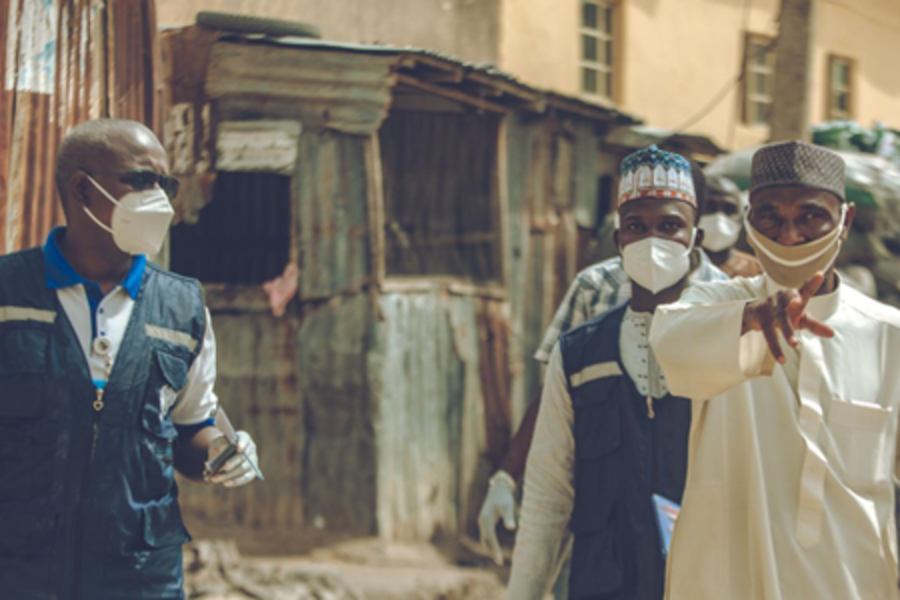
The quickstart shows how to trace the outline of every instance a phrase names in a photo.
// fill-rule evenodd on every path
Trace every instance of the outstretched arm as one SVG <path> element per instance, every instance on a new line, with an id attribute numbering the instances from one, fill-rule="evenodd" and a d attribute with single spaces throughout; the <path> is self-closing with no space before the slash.
<path id="1" fill-rule="evenodd" d="M 654 353 L 665 374 L 672 394 L 697 400 L 707 400 L 751 378 L 773 374 L 776 361 L 784 361 L 779 332 L 789 345 L 796 345 L 796 331 L 804 328 L 817 335 L 828 337 L 834 334 L 829 328 L 806 314 L 806 305 L 821 285 L 823 276 L 819 274 L 798 290 L 782 290 L 768 297 L 738 281 L 690 288 L 678 303 L 660 307 L 655 314 L 650 336 Z"/>

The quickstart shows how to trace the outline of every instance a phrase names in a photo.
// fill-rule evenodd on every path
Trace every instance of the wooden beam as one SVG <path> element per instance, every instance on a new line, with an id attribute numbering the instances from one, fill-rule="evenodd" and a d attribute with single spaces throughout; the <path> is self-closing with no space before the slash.
<path id="1" fill-rule="evenodd" d="M 416 78 L 433 83 L 450 83 L 459 84 L 464 80 L 465 74 L 462 68 L 458 68 L 453 71 L 438 71 L 417 73 Z"/>
<path id="2" fill-rule="evenodd" d="M 391 107 L 392 109 L 401 110 L 415 110 L 427 112 L 450 113 L 462 113 L 466 110 L 462 103 L 439 96 L 422 92 L 418 92 L 413 94 L 398 94 L 394 96 Z"/>
<path id="3" fill-rule="evenodd" d="M 616 109 L 603 107 L 581 102 L 575 100 L 565 99 L 558 96 L 551 96 L 547 101 L 548 105 L 561 111 L 599 121 L 614 121 L 618 119 L 622 116 Z"/>
<path id="4" fill-rule="evenodd" d="M 398 83 L 402 84 L 471 105 L 480 109 L 503 114 L 509 111 L 507 107 L 448 88 L 422 81 L 414 77 L 408 75 L 400 74 L 398 77 Z"/>
<path id="5" fill-rule="evenodd" d="M 381 286 L 385 280 L 386 272 L 385 243 L 385 206 L 383 172 L 383 166 L 381 157 L 379 136 L 377 132 L 369 136 L 364 147 L 367 195 L 367 205 L 369 220 L 369 230 L 370 249 L 372 264 L 372 275 L 377 286 Z"/>
<path id="6" fill-rule="evenodd" d="M 505 80 L 501 76 L 495 75 L 491 75 L 475 72 L 471 72 L 467 74 L 467 79 L 491 88 L 502 94 L 506 94 L 517 97 L 529 102 L 537 100 L 542 94 L 536 90 L 531 90 L 520 84 Z"/>
<path id="7" fill-rule="evenodd" d="M 398 276 L 391 276 L 385 280 L 381 288 L 383 294 L 406 294 L 442 292 L 460 296 L 479 297 L 501 301 L 506 300 L 508 296 L 504 287 L 498 282 L 475 282 L 467 279 L 448 276 L 414 276 L 410 277 Z"/>
<path id="8" fill-rule="evenodd" d="M 404 55 L 399 64 L 401 67 L 414 68 L 423 65 L 435 69 L 452 73 L 462 68 L 454 62 L 420 53 Z"/>
<path id="9" fill-rule="evenodd" d="M 407 240 L 402 243 L 398 242 L 390 242 L 390 245 L 403 248 L 428 248 L 437 247 L 456 246 L 460 245 L 465 246 L 497 243 L 500 238 L 500 234 L 496 232 L 472 232 L 455 235 L 438 235 L 425 238 L 420 238 L 413 240 Z"/>

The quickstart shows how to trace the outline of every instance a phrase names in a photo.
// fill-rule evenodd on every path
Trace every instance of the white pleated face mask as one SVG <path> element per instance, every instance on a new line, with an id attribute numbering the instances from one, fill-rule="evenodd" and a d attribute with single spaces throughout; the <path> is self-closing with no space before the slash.
<path id="1" fill-rule="evenodd" d="M 87 175 L 92 184 L 111 202 L 115 205 L 110 226 L 105 225 L 87 207 L 83 207 L 88 216 L 101 228 L 111 234 L 116 245 L 124 252 L 131 255 L 157 255 L 162 247 L 174 216 L 174 210 L 165 192 L 159 188 L 130 192 L 117 200 L 105 189 L 91 177 Z"/>
<path id="2" fill-rule="evenodd" d="M 685 247 L 682 243 L 657 237 L 651 237 L 626 245 L 622 252 L 624 270 L 635 283 L 654 294 L 658 293 L 671 287 L 683 279 L 690 271 L 692 250 L 695 231 L 691 230 L 691 246 Z"/>
<path id="3" fill-rule="evenodd" d="M 712 252 L 718 252 L 729 249 L 735 245 L 739 237 L 742 225 L 740 221 L 719 212 L 711 215 L 704 215 L 700 220 L 698 225 L 704 232 L 703 247 Z"/>

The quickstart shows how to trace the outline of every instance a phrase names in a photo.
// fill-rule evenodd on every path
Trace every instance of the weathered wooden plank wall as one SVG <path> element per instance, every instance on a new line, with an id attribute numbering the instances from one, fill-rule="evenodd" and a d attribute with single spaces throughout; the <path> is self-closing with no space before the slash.
<path id="1" fill-rule="evenodd" d="M 439 532 L 451 535 L 472 532 L 491 466 L 508 442 L 510 430 L 510 370 L 507 362 L 510 325 L 505 302 L 438 291 L 383 295 L 379 302 L 383 316 L 370 359 L 371 381 L 378 381 L 379 407 L 376 426 L 378 454 L 378 518 L 379 534 L 390 539 L 428 540 Z"/>
<path id="2" fill-rule="evenodd" d="M 367 207 L 367 158 L 365 149 L 367 142 L 366 138 L 330 132 L 311 132 L 300 137 L 298 170 L 295 180 L 297 201 L 296 222 L 296 239 L 299 245 L 299 263 L 301 271 L 300 297 L 303 301 L 328 299 L 337 294 L 360 293 L 371 279 L 373 262 L 370 252 L 370 238 Z"/>
<path id="3" fill-rule="evenodd" d="M 380 535 L 388 538 L 411 539 L 429 539 L 436 529 L 455 530 L 457 522 L 458 485 L 456 464 L 461 444 L 460 433 L 467 378 L 472 376 L 466 360 L 456 351 L 448 299 L 437 294 L 403 295 L 385 295 L 379 302 L 385 320 L 380 323 L 370 365 L 379 395 L 379 407 L 376 427 L 378 442 L 378 518 Z"/>
<path id="4" fill-rule="evenodd" d="M 302 382 L 307 370 L 300 368 L 298 340 L 299 318 L 295 313 L 278 319 L 265 312 L 237 311 L 211 292 L 209 296 L 217 339 L 218 359 L 217 391 L 221 404 L 239 427 L 252 433 L 259 447 L 262 469 L 266 476 L 265 482 L 235 490 L 193 485 L 183 486 L 182 503 L 185 513 L 191 520 L 205 524 L 227 524 L 255 529 L 303 526 L 305 522 L 304 453 L 308 437 Z"/>
<path id="5" fill-rule="evenodd" d="M 367 370 L 373 344 L 374 308 L 368 295 L 359 294 L 337 298 L 326 304 L 304 307 L 302 324 L 298 337 L 300 386 L 306 418 L 306 442 L 302 471 L 304 495 L 299 499 L 306 503 L 306 515 L 314 525 L 331 531 L 350 532 L 360 535 L 373 535 L 377 532 L 376 513 L 376 448 L 377 400 L 370 389 L 374 384 Z"/>
<path id="6" fill-rule="evenodd" d="M 331 302 L 296 305 L 281 319 L 266 313 L 264 300 L 251 306 L 214 289 L 208 295 L 218 342 L 219 375 L 217 389 L 221 404 L 238 426 L 250 432 L 258 443 L 265 480 L 237 490 L 182 484 L 182 504 L 188 525 L 207 535 L 236 534 L 241 540 L 256 538 L 254 547 L 281 552 L 301 551 L 311 546 L 310 531 L 320 536 L 350 534 L 363 536 L 376 534 L 376 399 L 371 392 L 368 365 L 372 361 L 373 309 L 369 296 L 361 294 L 334 298 Z"/>
<path id="7" fill-rule="evenodd" d="M 376 133 L 388 111 L 392 57 L 218 42 L 204 55 L 206 83 L 198 87 L 189 68 L 169 68 L 187 79 L 178 82 L 169 123 L 184 135 L 176 164 L 197 181 L 198 166 L 214 173 L 216 156 L 203 153 L 215 148 L 217 122 L 287 119 L 301 122 L 293 187 L 293 236 L 291 257 L 300 267 L 299 299 L 281 320 L 265 315 L 266 300 L 261 290 L 212 290 L 209 295 L 220 340 L 220 393 L 224 407 L 259 440 L 267 481 L 236 492 L 185 488 L 186 511 L 198 524 L 230 524 L 261 539 L 289 531 L 382 536 L 388 539 L 429 540 L 438 534 L 471 536 L 489 475 L 500 459 L 527 401 L 540 386 L 541 368 L 532 358 L 558 301 L 574 274 L 578 215 L 595 183 L 588 165 L 597 158 L 593 127 L 550 111 L 541 116 L 510 111 L 499 130 L 506 136 L 495 151 L 505 162 L 499 180 L 504 214 L 503 280 L 488 287 L 423 277 L 411 286 L 383 279 L 384 190 Z M 170 48 L 181 47 L 184 35 L 175 33 Z"/>
<path id="8" fill-rule="evenodd" d="M 538 117 L 513 114 L 507 118 L 509 187 L 507 260 L 510 266 L 508 288 L 513 331 L 511 346 L 513 351 L 512 364 L 515 371 L 522 374 L 522 393 L 513 395 L 513 429 L 517 426 L 527 404 L 535 398 L 542 383 L 543 370 L 533 357 L 560 302 L 575 276 L 578 264 L 579 230 L 590 227 L 597 194 L 597 166 L 600 149 L 596 125 L 588 120 L 571 117 L 563 118 L 556 114 Z"/>
<path id="9" fill-rule="evenodd" d="M 233 494 L 192 487 L 185 493 L 187 512 L 202 524 L 221 522 L 263 529 L 319 524 L 323 528 L 367 534 L 375 533 L 374 432 L 375 416 L 370 405 L 366 370 L 369 332 L 374 321 L 370 297 L 364 288 L 371 272 L 368 232 L 365 137 L 311 131 L 300 136 L 297 170 L 294 179 L 294 234 L 300 249 L 300 291 L 302 300 L 280 320 L 240 304 L 247 295 L 235 295 L 233 290 L 211 289 L 208 293 L 219 342 L 219 391 L 223 406 L 234 419 L 259 439 L 267 480 Z M 250 292 L 259 308 L 267 308 L 261 288 Z"/>

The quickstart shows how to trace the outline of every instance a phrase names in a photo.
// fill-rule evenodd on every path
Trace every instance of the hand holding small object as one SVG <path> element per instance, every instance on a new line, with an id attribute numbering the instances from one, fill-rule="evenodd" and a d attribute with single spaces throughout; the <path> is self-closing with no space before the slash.
<path id="1" fill-rule="evenodd" d="M 230 488 L 246 485 L 258 477 L 263 479 L 258 470 L 258 455 L 256 445 L 250 435 L 244 431 L 238 431 L 236 435 L 236 440 L 234 444 L 230 443 L 225 435 L 216 438 L 210 446 L 206 471 L 204 476 L 207 481 L 214 484 L 221 484 L 225 487 Z"/>

